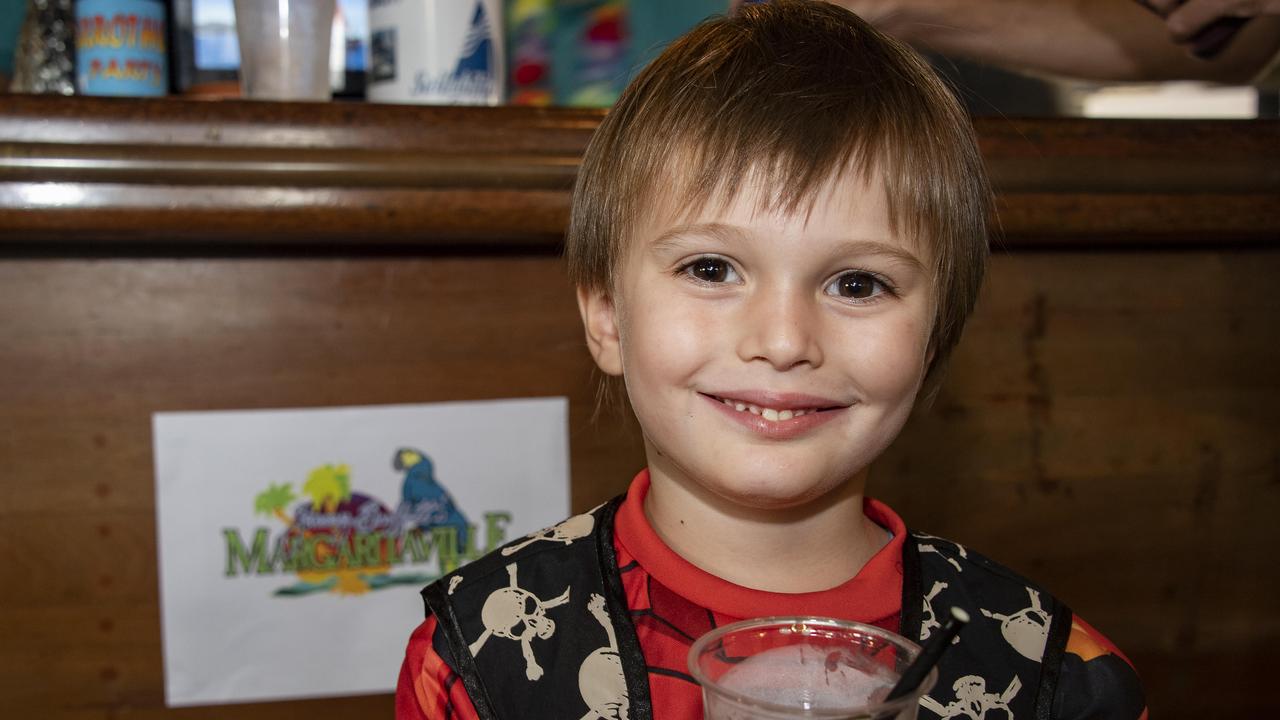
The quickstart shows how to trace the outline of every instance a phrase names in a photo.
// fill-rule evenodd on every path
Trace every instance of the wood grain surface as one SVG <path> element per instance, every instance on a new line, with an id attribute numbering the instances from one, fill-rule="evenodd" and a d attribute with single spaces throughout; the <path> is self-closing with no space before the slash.
<path id="1" fill-rule="evenodd" d="M 590 113 L 210 103 L 199 112 L 189 103 L 17 99 L 0 110 L 0 145 L 44 152 L 0 160 L 0 617 L 0 717 L 99 720 L 111 718 L 373 718 L 391 715 L 390 695 L 172 710 L 164 708 L 150 421 L 159 411 L 333 406 L 557 395 L 570 397 L 572 505 L 580 511 L 622 490 L 643 461 L 633 424 L 595 412 L 595 379 L 557 247 L 568 196 L 534 171 L 505 182 L 484 173 L 512 159 L 574 157 L 599 117 Z M 873 472 L 872 488 L 918 528 L 955 538 L 1039 580 L 1120 644 L 1139 665 L 1157 718 L 1270 717 L 1280 709 L 1265 689 L 1280 630 L 1274 557 L 1280 501 L 1280 219 L 1273 168 L 1279 167 L 1276 124 L 1022 122 L 978 127 L 998 182 L 1006 235 L 997 245 L 986 290 L 936 402 L 920 411 Z M 355 187 L 331 187 L 295 167 L 287 185 L 262 185 L 261 170 L 220 164 L 226 185 L 202 187 L 193 171 L 161 167 L 182 153 L 92 179 L 31 166 L 31 157 L 84 158 L 109 148 L 172 144 L 207 148 L 212 127 L 218 142 L 244 148 L 341 147 L 351 163 L 377 164 L 355 150 L 469 154 L 475 186 L 453 187 L 428 171 Z M 22 200 L 43 186 L 84 191 L 76 203 L 35 205 Z M 1238 169 L 1192 172 L 1220 153 Z M 476 149 L 496 129 L 503 137 L 488 161 Z M 138 194 L 157 171 L 178 173 Z M 1186 162 L 1158 158 L 1175 147 Z"/>
<path id="2" fill-rule="evenodd" d="M 556 247 L 569 210 L 569 194 L 578 161 L 602 112 L 558 109 L 423 107 L 329 103 L 271 103 L 11 96 L 0 111 L 0 241 L 40 245 L 101 242 L 189 246 L 214 245 L 368 246 L 372 245 Z M 976 129 L 998 197 L 1004 244 L 1009 247 L 1224 245 L 1275 245 L 1280 239 L 1280 169 L 1274 161 L 1280 142 L 1280 125 L 1266 121 L 1103 121 L 1062 118 L 1028 120 L 980 119 Z"/>

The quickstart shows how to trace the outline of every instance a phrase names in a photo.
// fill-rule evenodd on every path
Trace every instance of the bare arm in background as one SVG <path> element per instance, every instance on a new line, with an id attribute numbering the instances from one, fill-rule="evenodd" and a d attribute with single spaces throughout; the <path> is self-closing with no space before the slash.
<path id="1" fill-rule="evenodd" d="M 921 48 L 985 63 L 1034 73 L 1110 81 L 1202 80 L 1233 84 L 1247 83 L 1254 78 L 1280 50 L 1280 0 L 1189 0 L 1179 6 L 1178 0 L 1149 0 L 1149 5 L 1167 16 L 1163 18 L 1132 0 L 831 0 L 863 16 L 878 27 Z M 1221 16 L 1255 17 L 1220 55 L 1208 61 L 1192 57 L 1183 43 L 1208 22 Z"/>

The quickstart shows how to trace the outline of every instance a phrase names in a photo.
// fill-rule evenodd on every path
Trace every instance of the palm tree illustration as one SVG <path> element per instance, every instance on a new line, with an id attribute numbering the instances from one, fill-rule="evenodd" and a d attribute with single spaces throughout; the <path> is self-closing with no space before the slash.
<path id="1" fill-rule="evenodd" d="M 332 515 L 336 512 L 340 504 L 351 498 L 349 466 L 344 464 L 335 465 L 327 464 L 315 468 L 309 474 L 303 486 L 303 492 L 311 498 L 311 512 Z M 348 577 L 351 570 L 344 565 L 338 569 L 339 582 L 342 587 L 347 588 L 363 587 L 363 583 L 356 578 Z M 336 550 L 331 545 L 319 545 L 315 549 L 317 563 L 328 559 Z M 301 573 L 302 577 L 317 581 L 323 577 L 333 577 L 326 573 Z M 339 542 L 350 542 L 344 536 Z M 304 531 L 304 535 L 312 535 L 312 531 Z"/>
<path id="2" fill-rule="evenodd" d="M 303 487 L 303 491 L 311 497 L 313 509 L 328 514 L 333 514 L 341 503 L 351 498 L 350 473 L 347 464 L 336 465 L 326 465 L 313 469 Z"/>
<path id="3" fill-rule="evenodd" d="M 290 503 L 297 499 L 293 492 L 290 483 L 282 483 L 278 485 L 270 484 L 266 490 L 258 494 L 255 499 L 255 512 L 267 515 L 273 515 L 287 525 L 292 528 L 293 520 L 284 510 Z"/>

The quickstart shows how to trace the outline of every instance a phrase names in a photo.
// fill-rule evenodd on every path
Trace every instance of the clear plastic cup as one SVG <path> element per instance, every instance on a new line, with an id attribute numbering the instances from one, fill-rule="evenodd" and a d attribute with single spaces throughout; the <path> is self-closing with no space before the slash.
<path id="1" fill-rule="evenodd" d="M 790 720 L 796 718 L 858 720 L 915 720 L 919 700 L 936 682 L 936 671 L 931 671 L 917 690 L 890 703 L 883 699 L 920 650 L 918 645 L 894 633 L 855 622 L 813 617 L 771 617 L 744 621 L 717 628 L 698 639 L 691 647 L 688 661 L 693 677 L 702 685 L 705 720 Z"/>
<path id="2" fill-rule="evenodd" d="M 234 5 L 241 63 L 240 76 L 242 94 L 245 98 L 272 100 L 331 100 L 329 54 L 336 0 L 235 0 Z"/>

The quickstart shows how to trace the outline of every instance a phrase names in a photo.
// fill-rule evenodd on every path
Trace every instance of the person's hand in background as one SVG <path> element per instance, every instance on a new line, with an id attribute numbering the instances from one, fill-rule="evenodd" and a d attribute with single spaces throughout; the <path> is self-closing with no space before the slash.
<path id="1" fill-rule="evenodd" d="M 1234 33 L 1252 18 L 1262 15 L 1280 15 L 1280 0 L 1138 0 L 1164 18 L 1166 28 L 1172 41 L 1185 47 L 1198 56 L 1205 57 L 1207 48 L 1210 55 L 1233 39 Z"/>
<path id="2" fill-rule="evenodd" d="M 1013 0 L 831 0 L 863 17 L 878 28 L 920 48 L 1008 69 L 1083 79 L 1130 82 L 1186 79 L 1238 84 L 1252 82 L 1280 53 L 1280 0 Z M 1189 51 L 1197 31 L 1223 17 L 1256 17 L 1236 33 L 1222 51 L 1211 58 L 1194 57 Z M 752 0 L 727 0 L 726 5 L 732 10 Z"/>
<path id="3" fill-rule="evenodd" d="M 1280 0 L 1146 0 L 1145 4 L 1165 18 L 1165 24 L 1171 38 L 1176 42 L 1185 43 L 1215 21 L 1224 18 L 1251 18 L 1261 15 L 1280 15 Z"/>

